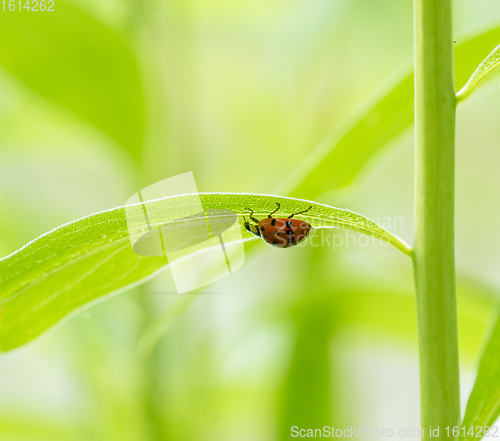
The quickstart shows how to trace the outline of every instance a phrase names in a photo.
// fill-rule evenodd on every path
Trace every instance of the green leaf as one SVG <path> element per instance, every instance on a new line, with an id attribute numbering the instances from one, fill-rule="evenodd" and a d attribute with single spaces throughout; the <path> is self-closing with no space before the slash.
<path id="1" fill-rule="evenodd" d="M 393 140 L 411 126 L 414 120 L 414 79 L 412 71 L 412 65 L 408 64 L 401 72 L 397 73 L 378 91 L 350 117 L 332 129 L 330 133 L 322 140 L 278 188 L 275 191 L 282 194 L 290 194 L 296 197 L 315 197 L 322 193 L 350 185 L 362 168 Z M 463 84 L 473 71 L 479 62 L 500 40 L 500 25 L 461 41 L 459 37 L 455 50 L 455 76 L 457 85 Z"/>
<path id="2" fill-rule="evenodd" d="M 117 32 L 65 1 L 57 1 L 53 11 L 44 13 L 11 11 L 0 14 L 0 64 L 32 90 L 52 102 L 62 106 L 73 112 L 111 137 L 136 159 L 140 158 L 145 126 L 145 105 L 138 64 L 128 44 Z"/>
<path id="3" fill-rule="evenodd" d="M 256 216 L 265 216 L 276 207 L 276 202 L 281 203 L 281 211 L 275 215 L 286 216 L 313 206 L 304 218 L 315 228 L 343 228 L 363 233 L 389 243 L 408 256 L 412 250 L 405 242 L 368 219 L 350 211 L 308 201 L 269 195 L 226 193 L 202 193 L 175 196 L 117 208 L 89 216 L 61 226 L 34 240 L 18 251 L 0 260 L 0 312 L 3 316 L 0 323 L 0 350 L 7 351 L 30 341 L 57 322 L 80 307 L 111 293 L 116 293 L 142 282 L 176 261 L 168 262 L 167 257 L 144 257 L 133 252 L 127 225 L 132 229 L 140 227 L 142 232 L 147 233 L 147 229 L 141 226 L 139 217 L 144 209 L 150 215 L 164 223 L 180 218 L 189 206 L 198 207 L 199 197 L 205 210 L 225 209 L 241 215 L 249 213 L 245 206 L 253 209 Z M 240 225 L 224 238 L 226 248 L 243 240 L 257 239 L 242 227 L 240 218 Z M 189 239 L 190 232 L 181 230 L 177 233 Z M 136 214 L 137 218 L 130 216 L 132 206 Z"/>
<path id="4" fill-rule="evenodd" d="M 462 426 L 466 427 L 466 432 L 472 426 L 490 427 L 494 424 L 500 413 L 500 317 L 499 315 L 497 321 L 492 331 L 491 335 L 481 359 L 477 376 L 473 390 L 469 398 Z M 462 439 L 479 439 L 475 436 L 467 435 Z M 481 437 L 485 435 L 481 432 Z"/>
<path id="5" fill-rule="evenodd" d="M 500 45 L 498 45 L 481 63 L 472 75 L 466 84 L 456 95 L 458 104 L 471 96 L 474 91 L 478 89 L 480 85 L 488 79 L 500 65 Z"/>

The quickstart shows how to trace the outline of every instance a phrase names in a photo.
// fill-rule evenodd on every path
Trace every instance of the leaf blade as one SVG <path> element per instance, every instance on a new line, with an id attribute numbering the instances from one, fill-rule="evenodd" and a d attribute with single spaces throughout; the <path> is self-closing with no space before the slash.
<path id="1" fill-rule="evenodd" d="M 461 103 L 470 97 L 494 72 L 500 65 L 500 43 L 481 63 L 464 86 L 456 95 L 457 103 Z"/>
<path id="2" fill-rule="evenodd" d="M 145 104 L 138 64 L 127 42 L 114 30 L 67 2 L 60 1 L 52 13 L 34 14 L 16 11 L 0 15 L 0 64 L 29 88 L 49 101 L 67 109 L 105 133 L 117 142 L 136 160 L 140 158 L 145 126 Z"/>
<path id="3" fill-rule="evenodd" d="M 466 427 L 466 431 L 473 426 L 490 427 L 493 425 L 500 414 L 500 359 L 498 355 L 500 352 L 500 314 L 493 328 L 480 362 L 478 372 L 474 386 L 468 401 L 462 426 Z M 472 439 L 478 439 L 474 436 L 465 435 L 460 438 L 465 440 Z"/>
<path id="4" fill-rule="evenodd" d="M 108 295 L 115 294 L 145 281 L 175 262 L 169 262 L 165 256 L 144 257 L 134 253 L 129 240 L 125 207 L 120 207 L 92 215 L 64 225 L 34 240 L 18 251 L 0 260 L 0 310 L 3 314 L 0 324 L 0 349 L 7 352 L 32 340 L 54 324 L 87 304 L 101 299 Z M 280 201 L 283 215 L 298 211 L 313 205 L 306 219 L 316 228 L 345 228 L 378 238 L 389 243 L 407 255 L 411 254 L 411 248 L 400 239 L 368 219 L 352 212 L 313 202 L 278 196 L 237 193 L 203 193 L 175 196 L 144 202 L 149 213 L 162 213 L 165 222 L 172 220 L 188 205 L 195 205 L 199 196 L 205 210 L 216 209 L 230 210 L 241 215 L 249 212 L 244 208 L 250 205 L 258 213 L 267 215 Z M 241 233 L 229 237 L 224 243 L 228 246 L 241 240 Z M 257 238 L 242 228 L 240 219 L 238 231 L 243 230 L 243 241 Z"/>
<path id="5" fill-rule="evenodd" d="M 413 124 L 414 96 L 412 65 L 408 63 L 388 81 L 388 83 L 354 114 L 344 122 L 334 127 L 312 150 L 300 163 L 298 167 L 277 187 L 276 192 L 302 198 L 315 197 L 325 192 L 345 187 L 353 183 L 359 172 L 380 152 L 393 140 L 404 133 Z M 485 31 L 481 31 L 463 40 L 455 46 L 455 76 L 457 84 L 463 84 L 485 54 L 485 49 L 496 45 L 500 39 L 500 24 Z"/>

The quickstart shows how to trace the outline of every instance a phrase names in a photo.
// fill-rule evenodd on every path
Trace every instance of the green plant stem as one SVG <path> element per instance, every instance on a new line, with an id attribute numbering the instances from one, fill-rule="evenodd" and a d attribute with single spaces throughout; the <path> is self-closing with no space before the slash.
<path id="1" fill-rule="evenodd" d="M 453 80 L 452 21 L 451 0 L 414 0 L 415 34 L 416 164 L 416 232 L 413 256 L 416 290 L 420 367 L 421 403 L 421 422 L 427 438 L 430 425 L 434 428 L 440 427 L 440 438 L 446 438 L 445 427 L 457 425 L 460 419 L 457 321 L 455 283 L 454 238 L 454 158 L 455 118 L 456 103 Z"/>

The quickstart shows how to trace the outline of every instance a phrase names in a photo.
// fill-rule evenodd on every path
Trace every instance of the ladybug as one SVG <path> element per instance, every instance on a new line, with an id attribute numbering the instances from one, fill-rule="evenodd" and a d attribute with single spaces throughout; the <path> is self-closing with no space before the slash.
<path id="1" fill-rule="evenodd" d="M 249 218 L 256 224 L 251 224 L 245 218 L 244 226 L 246 230 L 258 237 L 260 237 L 267 243 L 273 246 L 281 248 L 286 248 L 297 245 L 307 237 L 311 229 L 311 225 L 305 221 L 293 218 L 293 216 L 307 212 L 313 207 L 311 206 L 306 210 L 296 213 L 291 214 L 288 218 L 275 218 L 271 216 L 280 209 L 280 203 L 276 203 L 278 207 L 265 218 L 260 221 L 252 216 L 254 211 L 247 208 L 250 212 Z"/>

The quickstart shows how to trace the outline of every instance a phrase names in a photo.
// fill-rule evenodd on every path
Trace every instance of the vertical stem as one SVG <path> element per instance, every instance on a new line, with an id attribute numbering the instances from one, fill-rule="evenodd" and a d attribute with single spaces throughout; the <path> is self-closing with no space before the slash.
<path id="1" fill-rule="evenodd" d="M 446 437 L 445 427 L 457 425 L 460 418 L 458 348 L 455 284 L 454 240 L 454 152 L 456 103 L 453 76 L 452 21 L 451 0 L 414 0 L 415 36 L 416 164 L 416 232 L 413 258 L 415 275 L 419 345 L 421 398 L 421 424 L 428 438 L 430 425 L 434 429 L 439 426 L 441 439 Z"/>

